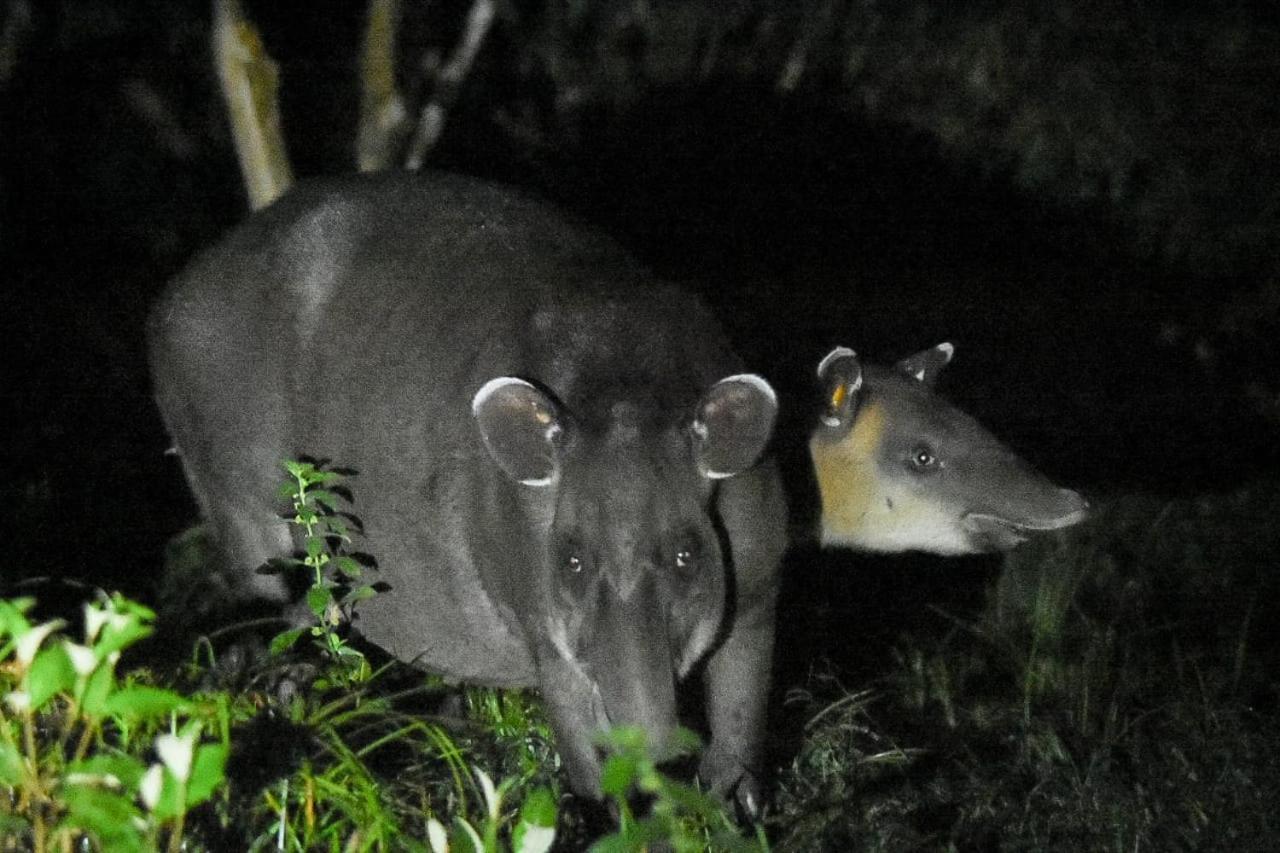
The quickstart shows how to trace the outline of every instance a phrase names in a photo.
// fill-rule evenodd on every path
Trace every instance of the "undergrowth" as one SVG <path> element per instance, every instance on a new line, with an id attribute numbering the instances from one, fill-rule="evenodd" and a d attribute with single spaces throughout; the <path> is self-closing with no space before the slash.
<path id="1" fill-rule="evenodd" d="M 764 838 L 743 836 L 714 797 L 665 775 L 642 730 L 614 729 L 600 745 L 608 752 L 603 787 L 612 804 L 613 827 L 601 825 L 602 810 L 562 791 L 552 733 L 538 702 L 527 692 L 452 687 L 366 650 L 346 631 L 352 607 L 380 590 L 362 580 L 364 566 L 347 549 L 360 521 L 339 508 L 350 491 L 322 464 L 288 463 L 290 522 L 301 529 L 302 557 L 277 561 L 267 570 L 304 572 L 311 624 L 285 631 L 255 653 L 200 638 L 185 663 L 167 676 L 140 669 L 117 674 L 121 651 L 152 634 L 155 613 L 118 595 L 85 606 L 83 644 L 64 638 L 62 620 L 33 621 L 33 599 L 0 600 L 0 851 L 303 850 L 540 853 L 558 842 L 560 849 L 641 850 L 660 844 L 677 851 L 766 849 Z M 205 536 L 184 536 L 174 563 L 199 569 L 209 564 Z M 682 733 L 682 750 L 696 750 L 696 737 Z"/>
<path id="2" fill-rule="evenodd" d="M 1280 789 L 1280 734 L 1273 650 L 1256 646 L 1259 621 L 1274 621 L 1277 532 L 1271 520 L 1280 508 L 1280 492 L 1266 484 L 1218 497 L 1173 501 L 1144 497 L 1119 498 L 1102 508 L 1087 526 L 1011 554 L 985 612 L 968 618 L 940 613 L 941 637 L 901 637 L 887 676 L 867 691 L 850 691 L 832 672 L 791 695 L 792 709 L 811 715 L 803 747 L 784 773 L 772 824 L 782 850 L 1280 850 L 1280 818 L 1274 810 L 1274 792 Z"/>

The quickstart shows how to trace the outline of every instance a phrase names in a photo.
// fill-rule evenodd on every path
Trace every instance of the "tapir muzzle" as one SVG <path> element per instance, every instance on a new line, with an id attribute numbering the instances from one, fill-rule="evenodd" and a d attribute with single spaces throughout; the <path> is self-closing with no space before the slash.
<path id="1" fill-rule="evenodd" d="M 962 524 L 980 550 L 989 551 L 1008 550 L 1027 540 L 1032 534 L 1063 529 L 1083 521 L 1088 516 L 1088 503 L 1080 494 L 1072 490 L 1054 487 L 1045 479 L 1043 487 L 1030 494 L 1024 492 L 1001 507 L 968 512 L 963 517 Z"/>
<path id="2" fill-rule="evenodd" d="M 660 601 L 652 578 L 647 576 L 633 587 L 627 600 L 605 595 L 600 602 L 592 645 L 585 653 L 599 702 L 594 710 L 600 727 L 637 726 L 646 730 L 651 745 L 661 749 L 677 725 L 675 654 L 669 636 L 668 615 Z"/>

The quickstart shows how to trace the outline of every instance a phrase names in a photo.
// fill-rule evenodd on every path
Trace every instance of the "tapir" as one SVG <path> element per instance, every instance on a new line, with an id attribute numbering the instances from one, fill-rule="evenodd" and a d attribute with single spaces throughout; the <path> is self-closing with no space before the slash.
<path id="1" fill-rule="evenodd" d="M 253 572 L 264 561 L 295 549 L 273 500 L 286 456 L 323 457 L 359 471 L 351 483 L 369 551 L 388 590 L 357 606 L 355 626 L 395 657 L 460 681 L 540 690 L 572 789 L 599 796 L 601 759 L 593 738 L 608 725 L 639 724 L 659 745 L 677 724 L 676 684 L 700 664 L 710 738 L 699 772 L 712 789 L 755 808 L 772 655 L 778 566 L 785 546 L 786 508 L 777 471 L 763 453 L 776 421 L 777 399 L 767 380 L 745 370 L 713 316 L 694 297 L 656 281 L 613 241 L 542 203 L 496 184 L 450 174 L 347 177 L 300 184 L 190 263 L 153 307 L 147 330 L 157 405 L 219 550 L 246 595 L 284 598 L 279 578 Z"/>
<path id="2" fill-rule="evenodd" d="M 954 345 L 945 342 L 888 366 L 866 364 L 849 347 L 836 347 L 820 361 L 817 371 L 823 395 L 808 444 L 821 504 L 820 539 L 822 545 L 875 552 L 921 551 L 944 555 L 970 554 L 1011 549 L 1032 534 L 1072 526 L 1087 517 L 1088 502 L 1074 490 L 1060 488 L 1018 456 L 970 416 L 950 404 L 934 390 L 935 381 L 954 355 Z"/>

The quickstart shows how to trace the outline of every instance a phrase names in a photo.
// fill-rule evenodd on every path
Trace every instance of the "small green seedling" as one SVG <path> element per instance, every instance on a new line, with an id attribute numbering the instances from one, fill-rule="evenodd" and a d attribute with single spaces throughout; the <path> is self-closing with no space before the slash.
<path id="1" fill-rule="evenodd" d="M 348 684 L 361 683 L 369 679 L 370 667 L 364 655 L 349 644 L 340 629 L 349 619 L 352 606 L 376 594 L 375 586 L 359 583 L 364 568 L 346 549 L 351 539 L 346 516 L 338 510 L 339 493 L 334 487 L 343 477 L 339 472 L 325 469 L 323 464 L 287 460 L 282 464 L 292 478 L 281 486 L 281 495 L 292 502 L 293 516 L 291 522 L 303 532 L 305 557 L 274 561 L 273 568 L 300 568 L 308 572 L 311 581 L 304 600 L 315 619 L 314 624 L 282 632 L 271 641 L 272 653 L 280 653 L 292 647 L 304 632 L 314 637 L 315 645 L 335 663 L 337 679 Z M 315 685 L 322 689 L 330 684 L 322 677 Z"/>

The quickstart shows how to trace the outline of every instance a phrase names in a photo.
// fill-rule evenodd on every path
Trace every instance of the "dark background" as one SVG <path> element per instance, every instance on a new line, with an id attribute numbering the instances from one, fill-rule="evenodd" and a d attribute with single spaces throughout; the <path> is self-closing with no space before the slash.
<path id="1" fill-rule="evenodd" d="M 1280 216 L 1280 40 L 1267 4 L 1029 3 L 1009 12 L 1001 4 L 739 3 L 507 3 L 463 86 L 429 165 L 508 180 L 550 197 L 607 228 L 663 275 L 689 282 L 717 306 L 749 361 L 799 401 L 816 360 L 836 343 L 884 361 L 948 339 L 959 348 L 943 390 L 1053 477 L 1097 497 L 1115 493 L 1214 494 L 1275 473 L 1280 374 L 1270 348 L 1280 321 L 1277 221 Z M 166 541 L 196 515 L 149 398 L 142 330 L 147 305 L 187 258 L 245 215 L 246 204 L 208 48 L 209 7 L 193 0 L 0 2 L 0 283 L 3 354 L 0 590 L 34 578 L 74 578 L 151 599 Z M 247 4 L 281 70 L 284 132 L 298 177 L 349 171 L 358 116 L 357 67 L 364 3 Z M 800 551 L 806 581 L 793 610 L 838 622 L 873 606 L 894 632 L 929 600 L 976 603 L 996 561 L 862 560 Z M 441 91 L 431 69 L 453 49 L 468 3 L 405 3 L 399 50 L 401 87 L 414 108 Z"/>

